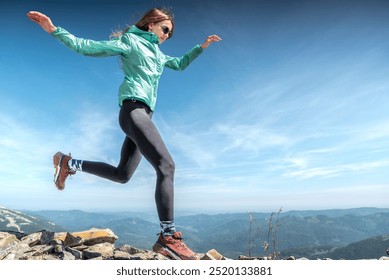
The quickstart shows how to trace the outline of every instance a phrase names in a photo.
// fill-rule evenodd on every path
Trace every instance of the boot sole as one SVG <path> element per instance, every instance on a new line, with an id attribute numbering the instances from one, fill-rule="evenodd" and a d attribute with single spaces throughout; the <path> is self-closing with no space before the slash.
<path id="1" fill-rule="evenodd" d="M 59 186 L 58 181 L 61 170 L 64 157 L 64 155 L 61 155 L 60 159 L 58 163 L 56 163 L 55 159 L 58 153 L 56 153 L 53 158 L 53 164 L 55 168 L 54 181 L 54 182 L 56 186 L 59 190 L 63 190 L 65 188 L 61 186 Z"/>
<path id="2" fill-rule="evenodd" d="M 168 248 L 162 245 L 158 242 L 156 242 L 153 247 L 153 251 L 156 253 L 162 254 L 170 259 L 175 260 L 181 260 L 181 258 L 174 252 Z"/>
<path id="3" fill-rule="evenodd" d="M 153 251 L 157 253 L 161 254 L 173 260 L 199 260 L 198 256 L 193 257 L 195 258 L 191 258 L 185 257 L 186 256 L 181 257 L 175 252 L 169 248 L 165 246 L 158 241 L 154 244 L 153 249 Z"/>

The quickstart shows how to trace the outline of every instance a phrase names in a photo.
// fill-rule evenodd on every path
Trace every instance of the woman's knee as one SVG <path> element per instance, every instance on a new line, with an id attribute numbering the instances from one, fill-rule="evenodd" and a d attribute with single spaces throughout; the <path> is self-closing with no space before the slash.
<path id="1" fill-rule="evenodd" d="M 162 176 L 167 177 L 171 176 L 172 177 L 174 176 L 175 168 L 175 162 L 171 158 L 169 159 L 164 159 L 160 161 L 160 165 L 158 167 L 158 174 L 159 172 Z"/>

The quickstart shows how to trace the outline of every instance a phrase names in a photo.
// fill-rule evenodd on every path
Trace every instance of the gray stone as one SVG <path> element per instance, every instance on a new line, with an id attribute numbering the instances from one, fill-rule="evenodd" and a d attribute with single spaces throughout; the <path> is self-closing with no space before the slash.
<path id="1" fill-rule="evenodd" d="M 83 251 L 83 258 L 84 260 L 93 259 L 100 257 L 101 257 L 101 253 L 93 251 L 91 251 L 87 249 L 88 250 Z"/>
<path id="2" fill-rule="evenodd" d="M 101 229 L 93 228 L 91 229 L 86 231 L 78 232 L 72 232 L 71 235 L 75 237 L 79 237 L 83 239 L 84 240 L 83 244 L 89 246 L 106 242 L 112 243 L 113 244 L 119 238 L 109 229 Z M 68 233 L 56 233 L 55 235 L 55 239 L 64 241 Z"/>
<path id="3" fill-rule="evenodd" d="M 34 250 L 33 256 L 43 255 L 44 254 L 48 254 L 52 252 L 53 251 L 53 247 L 49 245 L 37 245 L 33 247 L 33 252 Z"/>
<path id="4" fill-rule="evenodd" d="M 49 244 L 54 238 L 55 233 L 54 232 L 46 231 L 45 230 L 41 232 L 41 236 L 40 243 L 38 244 L 42 245 Z"/>
<path id="5" fill-rule="evenodd" d="M 132 254 L 142 253 L 146 252 L 146 250 L 142 250 L 131 246 L 126 244 L 122 246 L 116 249 L 116 250 L 129 253 L 129 254 L 134 255 Z"/>
<path id="6" fill-rule="evenodd" d="M 87 259 L 95 258 L 100 256 L 104 259 L 112 259 L 114 254 L 114 245 L 108 242 L 103 242 L 105 243 L 96 244 L 91 246 L 83 251 L 83 257 Z"/>
<path id="7" fill-rule="evenodd" d="M 226 258 L 214 249 L 212 249 L 203 255 L 199 257 L 202 257 L 199 259 L 204 260 L 226 260 Z"/>
<path id="8" fill-rule="evenodd" d="M 117 250 L 115 250 L 114 253 L 113 258 L 117 260 L 131 260 L 131 254 L 128 253 L 123 251 Z"/>
<path id="9" fill-rule="evenodd" d="M 20 243 L 19 243 L 10 246 L 2 250 L 0 250 L 0 260 L 16 260 L 20 258 L 27 252 L 32 249 L 30 247 L 28 244 Z"/>
<path id="10" fill-rule="evenodd" d="M 150 251 L 146 251 L 142 253 L 136 253 L 138 254 L 131 255 L 131 260 L 168 260 L 170 259 L 161 254 Z"/>
<path id="11" fill-rule="evenodd" d="M 56 240 L 52 240 L 51 242 L 50 240 L 49 246 L 50 244 L 53 248 L 53 253 L 60 254 L 62 253 L 64 249 L 63 242 L 61 241 Z"/>
<path id="12" fill-rule="evenodd" d="M 71 252 L 65 251 L 64 251 L 61 257 L 62 260 L 76 260 L 75 254 L 74 256 Z"/>
<path id="13" fill-rule="evenodd" d="M 37 245 L 43 245 L 48 244 L 52 241 L 54 237 L 54 233 L 53 232 L 43 231 L 42 232 L 38 232 L 30 234 L 26 236 L 21 239 L 21 242 L 27 244 L 31 247 Z"/>
<path id="14" fill-rule="evenodd" d="M 101 257 L 102 256 L 88 259 L 86 260 L 105 260 Z"/>
<path id="15" fill-rule="evenodd" d="M 20 242 L 14 234 L 12 234 L 4 232 L 0 232 L 0 249 L 3 249 L 8 247 L 12 245 L 14 245 L 20 243 Z"/>
<path id="16" fill-rule="evenodd" d="M 30 246 L 31 247 L 37 245 L 40 241 L 41 236 L 41 232 L 37 232 L 37 233 L 30 234 L 26 236 L 21 239 L 21 242 Z"/>
<path id="17" fill-rule="evenodd" d="M 67 233 L 65 238 L 64 241 L 64 245 L 70 247 L 74 247 L 82 245 L 84 243 L 84 239 L 79 236 L 75 236 L 71 235 L 73 234 Z"/>
<path id="18" fill-rule="evenodd" d="M 74 248 L 68 247 L 66 247 L 65 250 L 70 253 L 77 259 L 81 259 L 83 258 L 82 256 L 82 252 Z"/>
<path id="19" fill-rule="evenodd" d="M 267 257 L 255 257 L 240 255 L 238 258 L 238 260 L 267 260 Z"/>

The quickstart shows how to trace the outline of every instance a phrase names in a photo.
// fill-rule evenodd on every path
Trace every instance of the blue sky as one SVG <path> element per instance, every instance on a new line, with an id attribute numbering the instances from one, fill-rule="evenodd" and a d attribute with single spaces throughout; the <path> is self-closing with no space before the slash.
<path id="1" fill-rule="evenodd" d="M 69 179 L 63 192 L 57 191 L 53 183 L 52 155 L 59 150 L 81 159 L 103 161 L 116 165 L 124 135 L 118 125 L 117 91 L 123 77 L 117 57 L 101 58 L 84 57 L 69 50 L 25 17 L 27 10 L 38 10 L 49 15 L 54 23 L 83 38 L 106 40 L 114 29 L 135 23 L 146 10 L 155 6 L 168 6 L 174 10 L 176 27 L 174 37 L 159 47 L 170 56 L 180 56 L 211 34 L 218 34 L 224 40 L 211 46 L 182 73 L 166 69 L 161 79 L 156 111 L 153 118 L 175 160 L 176 166 L 175 200 L 177 213 L 189 211 L 194 213 L 262 211 L 313 209 L 364 207 L 388 207 L 389 195 L 389 3 L 385 1 L 285 1 L 147 1 L 102 1 L 81 0 L 77 1 L 17 1 L 1 4 L 0 85 L 1 106 L 0 117 L 0 205 L 18 209 L 58 209 L 154 211 L 155 172 L 144 159 L 129 184 L 120 185 L 81 172 Z"/>

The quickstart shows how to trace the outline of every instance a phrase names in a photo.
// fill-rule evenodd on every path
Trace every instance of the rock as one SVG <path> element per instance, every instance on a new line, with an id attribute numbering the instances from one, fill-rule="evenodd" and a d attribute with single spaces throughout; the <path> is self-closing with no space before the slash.
<path id="1" fill-rule="evenodd" d="M 7 233 L 13 235 L 15 235 L 18 240 L 22 240 L 20 239 L 26 236 L 26 235 L 28 235 L 22 232 L 12 231 L 0 231 L 0 233 Z M 0 238 L 1 240 L 1 236 Z"/>
<path id="2" fill-rule="evenodd" d="M 53 232 L 49 232 L 44 230 L 44 231 L 39 232 L 31 234 L 26 236 L 21 239 L 21 242 L 29 245 L 30 247 L 36 245 L 44 245 L 49 243 L 54 238 L 54 234 Z"/>
<path id="3" fill-rule="evenodd" d="M 0 250 L 0 260 L 16 260 L 20 258 L 27 252 L 32 249 L 30 247 L 28 244 L 20 243 L 16 243 L 18 244 L 14 244 L 4 249 Z"/>
<path id="4" fill-rule="evenodd" d="M 37 245 L 40 241 L 41 234 L 39 231 L 38 233 L 34 233 L 26 236 L 21 239 L 21 242 L 30 246 L 31 247 Z"/>
<path id="5" fill-rule="evenodd" d="M 40 260 L 44 259 L 44 256 L 48 256 L 52 250 L 52 246 L 46 245 L 37 245 L 35 246 L 34 246 L 29 250 L 23 253 L 23 255 L 18 257 L 17 259 L 22 260 Z"/>
<path id="6" fill-rule="evenodd" d="M 226 260 L 226 258 L 214 249 L 211 249 L 200 258 L 202 260 Z"/>
<path id="7" fill-rule="evenodd" d="M 69 233 L 67 233 L 64 240 L 64 246 L 73 247 L 79 246 L 83 244 L 85 241 L 84 239 L 79 236 L 75 236 Z"/>
<path id="8" fill-rule="evenodd" d="M 74 248 L 68 247 L 66 247 L 65 250 L 70 253 L 77 259 L 81 259 L 83 258 L 82 251 L 80 251 Z"/>
<path id="9" fill-rule="evenodd" d="M 48 254 L 53 251 L 53 246 L 47 245 L 37 245 L 33 247 L 33 251 L 31 252 L 33 256 L 37 256 L 41 255 Z"/>
<path id="10" fill-rule="evenodd" d="M 83 258 L 84 260 L 91 259 L 95 259 L 99 257 L 101 257 L 101 253 L 97 252 L 93 250 L 85 250 L 83 253 Z"/>
<path id="11" fill-rule="evenodd" d="M 115 250 L 113 255 L 114 259 L 119 260 L 131 260 L 132 257 L 131 254 L 128 253 L 123 251 L 117 250 Z"/>
<path id="12" fill-rule="evenodd" d="M 0 249 L 8 247 L 12 245 L 17 244 L 20 242 L 17 237 L 13 234 L 12 234 L 5 232 L 0 232 Z"/>
<path id="13" fill-rule="evenodd" d="M 75 255 L 70 252 L 66 251 L 64 251 L 62 256 L 61 259 L 64 260 L 74 260 L 78 259 Z"/>
<path id="14" fill-rule="evenodd" d="M 114 259 L 131 260 L 168 260 L 168 258 L 160 254 L 151 251 L 138 249 L 129 245 L 123 245 L 115 250 L 114 253 Z"/>
<path id="15" fill-rule="evenodd" d="M 125 252 L 131 255 L 141 253 L 147 252 L 145 251 L 147 250 L 143 250 L 133 247 L 129 245 L 126 244 L 116 249 L 119 251 Z"/>
<path id="16" fill-rule="evenodd" d="M 63 252 L 64 250 L 64 246 L 62 241 L 57 240 L 53 240 L 49 243 L 53 248 L 53 252 L 59 254 Z"/>
<path id="17" fill-rule="evenodd" d="M 78 232 L 74 232 L 70 234 L 74 237 L 78 237 L 84 240 L 83 244 L 89 246 L 101 243 L 108 242 L 112 244 L 119 238 L 109 229 L 101 229 L 93 228 L 91 229 L 86 231 Z M 55 234 L 55 239 L 65 241 L 66 237 L 69 233 L 59 233 Z"/>
<path id="18" fill-rule="evenodd" d="M 238 258 L 238 260 L 266 260 L 269 258 L 265 257 L 247 257 L 249 256 L 240 255 Z"/>
<path id="19" fill-rule="evenodd" d="M 101 256 L 99 257 L 88 259 L 89 260 L 103 260 L 103 258 Z"/>
<path id="20" fill-rule="evenodd" d="M 150 251 L 146 251 L 142 253 L 138 253 L 131 256 L 131 260 L 168 260 L 170 259 L 161 254 Z"/>
<path id="21" fill-rule="evenodd" d="M 91 246 L 83 251 L 83 258 L 86 259 L 91 259 L 99 257 L 101 257 L 104 259 L 113 259 L 114 251 L 114 245 L 108 242 L 103 242 L 105 243 L 96 244 Z"/>

